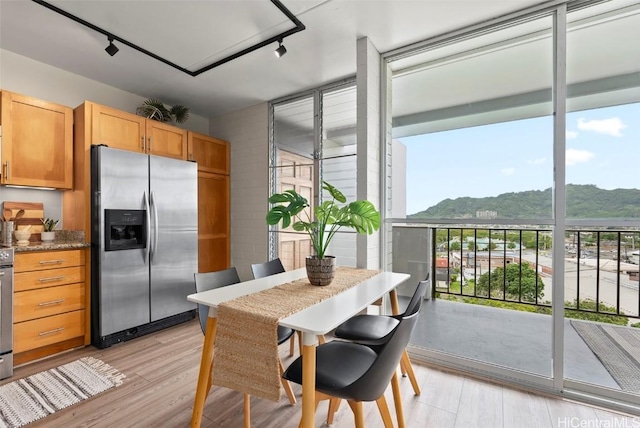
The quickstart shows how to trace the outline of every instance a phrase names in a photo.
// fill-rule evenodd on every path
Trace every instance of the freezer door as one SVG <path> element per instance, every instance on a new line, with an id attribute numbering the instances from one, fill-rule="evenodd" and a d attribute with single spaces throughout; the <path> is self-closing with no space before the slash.
<path id="1" fill-rule="evenodd" d="M 152 235 L 151 244 L 151 322 L 194 309 L 196 304 L 187 301 L 186 296 L 195 292 L 194 275 L 197 270 L 198 251 L 197 232 L 197 164 L 189 162 L 150 155 L 150 190 Z"/>
<path id="2" fill-rule="evenodd" d="M 145 210 L 147 205 L 148 185 L 148 156 L 136 153 L 103 147 L 96 147 L 93 152 L 94 168 L 97 167 L 96 199 L 98 203 L 94 205 L 95 220 L 98 226 L 92 235 L 98 234 L 97 242 L 92 237 L 93 251 L 99 251 L 98 269 L 97 296 L 91 296 L 97 300 L 99 335 L 104 336 L 149 323 L 150 319 L 149 286 L 149 267 L 146 247 L 119 251 L 105 251 L 105 210 L 111 209 L 128 210 Z"/>

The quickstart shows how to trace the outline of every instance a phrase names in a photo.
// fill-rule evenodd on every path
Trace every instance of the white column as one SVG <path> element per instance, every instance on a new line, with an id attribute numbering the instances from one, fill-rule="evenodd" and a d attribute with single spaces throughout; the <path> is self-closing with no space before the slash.
<path id="1" fill-rule="evenodd" d="M 379 210 L 381 206 L 381 197 L 380 192 L 381 184 L 380 157 L 381 129 L 380 118 L 381 58 L 380 54 L 368 38 L 362 38 L 357 41 L 357 75 L 356 79 L 357 95 L 357 198 L 370 200 Z M 375 269 L 380 268 L 380 239 L 378 233 L 371 235 L 357 235 L 357 267 Z"/>

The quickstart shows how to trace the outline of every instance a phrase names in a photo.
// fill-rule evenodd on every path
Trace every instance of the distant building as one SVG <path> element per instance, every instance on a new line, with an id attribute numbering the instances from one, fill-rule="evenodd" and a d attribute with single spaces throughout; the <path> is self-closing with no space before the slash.
<path id="1" fill-rule="evenodd" d="M 463 253 L 461 261 L 460 253 L 453 253 L 451 256 L 452 260 L 451 264 L 454 266 L 461 266 L 465 268 L 469 268 L 478 267 L 485 270 L 489 268 L 494 269 L 497 267 L 504 267 L 506 264 L 510 264 L 518 261 L 516 253 L 508 252 L 510 253 L 492 253 L 481 251 L 483 252 L 471 252 Z"/>
<path id="2" fill-rule="evenodd" d="M 449 270 L 448 259 L 445 257 L 436 257 L 436 281 L 442 281 L 448 283 L 449 279 Z"/>
<path id="3" fill-rule="evenodd" d="M 494 219 L 498 217 L 498 213 L 499 212 L 495 211 L 483 210 L 485 211 L 476 211 L 476 218 L 490 219 Z"/>

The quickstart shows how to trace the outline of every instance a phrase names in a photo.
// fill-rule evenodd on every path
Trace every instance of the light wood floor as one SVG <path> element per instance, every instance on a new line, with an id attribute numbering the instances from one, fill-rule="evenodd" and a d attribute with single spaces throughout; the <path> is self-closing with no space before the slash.
<path id="1" fill-rule="evenodd" d="M 99 358 L 126 374 L 125 384 L 29 425 L 29 428 L 46 427 L 189 427 L 203 339 L 198 322 L 194 321 L 102 350 L 89 347 L 17 368 L 14 376 L 1 384 L 89 355 Z M 606 411 L 568 401 L 539 396 L 414 364 L 422 390 L 421 396 L 414 396 L 408 378 L 401 379 L 408 427 L 454 428 L 459 427 L 507 428 L 595 426 L 640 427 L 640 420 Z M 202 427 L 241 427 L 243 418 L 242 397 L 240 393 L 222 388 L 213 387 L 205 406 Z M 270 428 L 297 427 L 300 414 L 300 405 L 290 406 L 284 395 L 279 403 L 252 397 L 252 426 Z M 366 426 L 372 428 L 383 427 L 375 403 L 365 403 Z M 336 416 L 333 426 L 339 428 L 354 426 L 351 411 L 344 403 Z M 316 418 L 316 426 L 323 426 L 327 403 L 321 403 Z M 285 367 L 290 363 L 287 344 L 280 349 Z M 293 386 L 300 404 L 300 386 Z M 387 399 L 392 409 L 392 397 L 389 389 Z"/>

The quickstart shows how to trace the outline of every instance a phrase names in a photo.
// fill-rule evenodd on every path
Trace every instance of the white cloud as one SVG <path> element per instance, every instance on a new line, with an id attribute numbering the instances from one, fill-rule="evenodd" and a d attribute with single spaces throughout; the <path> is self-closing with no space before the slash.
<path id="1" fill-rule="evenodd" d="M 515 173 L 516 169 L 512 167 L 508 168 L 504 168 L 499 171 L 504 175 L 507 176 L 513 175 Z"/>
<path id="2" fill-rule="evenodd" d="M 528 160 L 527 162 L 528 164 L 533 165 L 541 165 L 546 163 L 546 158 L 536 158 L 538 159 Z"/>
<path id="3" fill-rule="evenodd" d="M 594 158 L 595 154 L 591 152 L 584 150 L 570 149 L 566 149 L 566 166 L 572 166 L 581 163 L 587 162 Z"/>
<path id="4" fill-rule="evenodd" d="M 607 118 L 609 119 L 595 120 L 587 121 L 583 118 L 578 119 L 578 129 L 585 131 L 591 131 L 599 133 L 618 137 L 622 137 L 621 130 L 627 127 L 622 121 L 619 117 Z"/>
<path id="5" fill-rule="evenodd" d="M 568 131 L 567 129 L 566 134 L 566 138 L 567 140 L 572 139 L 574 139 L 578 137 L 579 133 L 576 131 Z"/>

